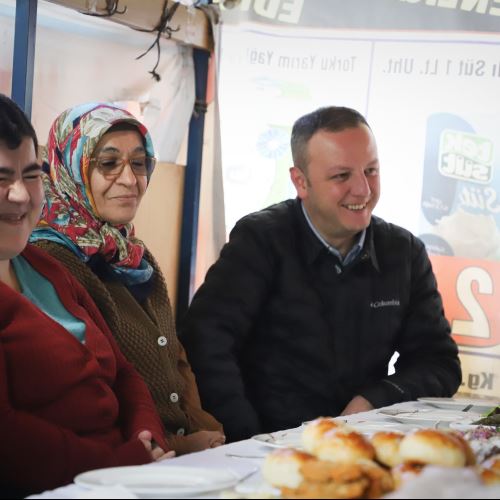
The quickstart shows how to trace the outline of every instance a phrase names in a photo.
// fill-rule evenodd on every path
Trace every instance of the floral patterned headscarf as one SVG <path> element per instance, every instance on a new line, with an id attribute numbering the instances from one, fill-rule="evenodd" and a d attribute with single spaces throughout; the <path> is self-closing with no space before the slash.
<path id="1" fill-rule="evenodd" d="M 100 254 L 120 280 L 128 285 L 144 283 L 151 277 L 153 270 L 149 263 L 143 259 L 144 245 L 134 237 L 134 229 L 132 224 L 114 225 L 100 219 L 94 206 L 90 185 L 90 161 L 97 144 L 104 134 L 114 125 L 121 122 L 127 122 L 135 125 L 143 138 L 147 155 L 154 156 L 154 150 L 148 130 L 128 112 L 113 105 L 101 103 L 91 103 L 78 106 L 63 112 L 53 123 L 48 138 L 45 169 L 50 173 L 44 176 L 44 188 L 47 201 L 39 224 L 32 234 L 31 241 L 48 240 L 64 245 L 75 253 L 82 261 L 87 262 L 93 255 Z"/>

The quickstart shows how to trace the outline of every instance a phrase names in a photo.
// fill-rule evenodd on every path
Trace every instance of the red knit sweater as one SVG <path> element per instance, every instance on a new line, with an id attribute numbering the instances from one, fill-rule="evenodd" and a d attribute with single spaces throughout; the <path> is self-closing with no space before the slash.
<path id="1" fill-rule="evenodd" d="M 86 324 L 86 342 L 82 344 L 61 326 L 46 315 L 23 296 L 0 282 L 0 490 L 17 490 L 26 494 L 57 487 L 72 481 L 77 473 L 95 468 L 149 463 L 150 458 L 143 445 L 137 438 L 137 434 L 144 429 L 151 430 L 156 441 L 166 450 L 162 426 L 149 393 L 143 381 L 119 351 L 100 313 L 83 288 L 60 263 L 40 250 L 29 245 L 22 254 L 34 268 L 51 282 L 66 310 Z"/>

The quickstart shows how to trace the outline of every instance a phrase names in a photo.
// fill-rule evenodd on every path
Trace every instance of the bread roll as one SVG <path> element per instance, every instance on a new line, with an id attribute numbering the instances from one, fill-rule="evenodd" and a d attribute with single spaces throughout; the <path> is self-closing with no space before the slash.
<path id="1" fill-rule="evenodd" d="M 374 447 L 376 460 L 382 464 L 391 467 L 398 465 L 403 462 L 403 460 L 400 454 L 400 444 L 404 437 L 404 434 L 399 432 L 384 432 L 376 432 L 371 438 L 371 442 Z"/>
<path id="2" fill-rule="evenodd" d="M 353 482 L 343 483 L 337 483 L 333 482 L 327 483 L 303 483 L 299 488 L 295 489 L 281 488 L 281 497 L 288 499 L 349 499 L 364 498 L 365 492 L 369 481 L 366 477 L 362 477 L 358 480 Z"/>
<path id="3" fill-rule="evenodd" d="M 490 457 L 481 464 L 482 467 L 487 468 L 495 472 L 500 475 L 500 453 L 494 455 Z"/>
<path id="4" fill-rule="evenodd" d="M 405 436 L 401 442 L 400 447 L 400 454 L 404 462 L 414 462 L 418 463 L 454 467 L 464 467 L 467 461 L 467 458 L 462 445 L 456 438 L 448 433 L 432 429 L 422 429 L 410 433 Z"/>
<path id="5" fill-rule="evenodd" d="M 366 461 L 355 463 L 339 463 L 320 460 L 310 454 L 291 449 L 289 450 L 278 450 L 268 455 L 263 464 L 262 473 L 267 482 L 280 489 L 282 498 L 376 498 L 393 489 L 393 481 L 389 472 L 374 462 Z"/>
<path id="6" fill-rule="evenodd" d="M 390 471 L 374 462 L 369 460 L 360 460 L 358 463 L 365 475 L 369 480 L 369 485 L 364 495 L 364 498 L 381 498 L 384 494 L 394 490 L 395 484 L 393 477 Z"/>
<path id="7" fill-rule="evenodd" d="M 316 443 L 312 453 L 321 459 L 334 462 L 351 463 L 364 459 L 367 460 L 373 460 L 375 457 L 375 451 L 371 443 L 361 434 L 357 432 L 345 429 L 335 429 L 325 433 L 320 441 Z"/>
<path id="8" fill-rule="evenodd" d="M 476 464 L 476 457 L 469 443 L 463 436 L 460 432 L 452 430 L 446 431 L 451 435 L 456 439 L 457 439 L 460 444 L 461 445 L 466 457 L 466 466 L 471 466 Z"/>
<path id="9" fill-rule="evenodd" d="M 369 486 L 369 479 L 363 472 L 361 467 L 353 465 L 335 465 L 330 462 L 321 461 L 309 454 L 295 450 L 289 449 L 287 450 L 278 450 L 268 455 L 265 460 L 262 469 L 263 476 L 272 486 L 280 488 L 283 498 L 360 498 Z"/>
<path id="10" fill-rule="evenodd" d="M 301 438 L 303 447 L 307 452 L 312 453 L 319 442 L 321 442 L 323 435 L 329 431 L 341 428 L 345 428 L 347 426 L 342 422 L 336 421 L 331 418 L 320 417 L 308 423 L 303 430 Z"/>
<path id="11" fill-rule="evenodd" d="M 395 489 L 399 489 L 402 485 L 402 484 L 420 474 L 425 466 L 425 464 L 408 462 L 404 462 L 396 466 L 391 469 L 392 476 L 394 480 Z"/>
<path id="12" fill-rule="evenodd" d="M 480 478 L 483 483 L 489 486 L 493 486 L 500 485 L 500 474 L 491 469 L 485 468 L 479 468 L 478 473 Z"/>
<path id="13" fill-rule="evenodd" d="M 289 449 L 280 449 L 268 454 L 265 459 L 262 468 L 262 474 L 265 480 L 272 485 L 278 487 L 285 487 L 293 489 L 297 488 L 303 481 L 303 476 L 301 472 L 301 468 L 306 462 L 316 460 L 314 456 L 297 450 Z"/>
<path id="14" fill-rule="evenodd" d="M 482 462 L 480 467 L 478 467 L 478 474 L 484 484 L 491 486 L 496 485 L 500 485 L 500 454 L 497 454 L 490 457 L 486 460 Z"/>

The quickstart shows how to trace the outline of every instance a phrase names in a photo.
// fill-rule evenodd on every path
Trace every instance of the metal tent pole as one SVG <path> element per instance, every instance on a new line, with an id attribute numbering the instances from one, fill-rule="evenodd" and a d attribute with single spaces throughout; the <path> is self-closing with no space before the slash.
<path id="1" fill-rule="evenodd" d="M 187 164 L 185 174 L 181 237 L 180 260 L 177 301 L 177 324 L 180 322 L 187 310 L 194 291 L 199 210 L 202 160 L 205 114 L 207 106 L 206 97 L 208 68 L 210 52 L 200 49 L 194 48 L 193 53 L 195 72 L 195 87 L 196 103 L 189 127 Z"/>
<path id="2" fill-rule="evenodd" d="M 37 0 L 16 0 L 16 9 L 12 83 L 11 97 L 25 112 L 28 117 L 31 117 L 34 68 L 35 47 L 36 29 L 37 7 Z"/>

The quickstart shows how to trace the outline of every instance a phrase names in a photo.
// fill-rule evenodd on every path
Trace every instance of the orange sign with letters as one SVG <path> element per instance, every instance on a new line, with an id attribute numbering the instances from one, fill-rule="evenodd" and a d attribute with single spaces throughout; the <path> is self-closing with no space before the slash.
<path id="1" fill-rule="evenodd" d="M 445 311 L 452 328 L 452 333 L 456 341 L 460 346 L 479 347 L 491 347 L 500 345 L 500 263 L 496 261 L 478 260 L 453 257 L 432 255 L 431 259 L 445 305 Z"/>
<path id="2" fill-rule="evenodd" d="M 463 373 L 463 381 L 460 391 L 496 396 L 500 395 L 500 382 L 499 378 L 500 368 L 500 262 L 490 260 L 431 255 L 431 259 L 442 297 L 446 316 L 450 323 L 453 336 L 459 346 Z"/>

